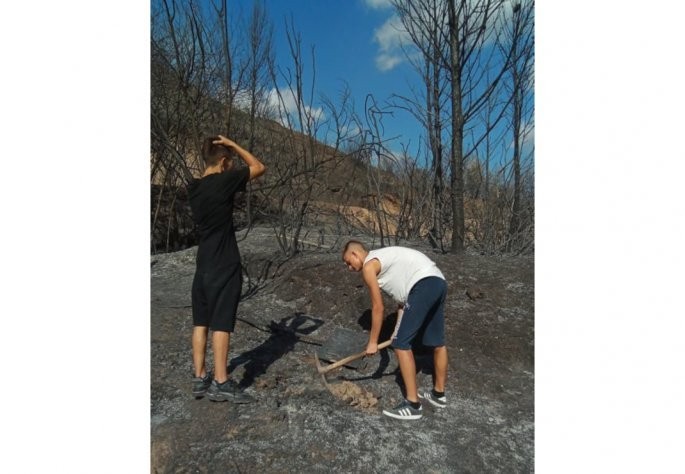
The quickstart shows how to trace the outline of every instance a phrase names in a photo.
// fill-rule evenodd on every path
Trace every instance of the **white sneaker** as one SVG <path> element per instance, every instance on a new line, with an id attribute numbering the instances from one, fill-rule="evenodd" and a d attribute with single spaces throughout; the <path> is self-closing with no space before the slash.
<path id="1" fill-rule="evenodd" d="M 412 407 L 409 401 L 405 399 L 398 405 L 394 408 L 390 410 L 383 410 L 383 414 L 390 417 L 398 419 L 409 420 L 414 420 L 422 418 L 422 405 L 417 409 Z"/>
<path id="2" fill-rule="evenodd" d="M 446 407 L 446 397 L 445 395 L 438 397 L 434 394 L 432 390 L 430 391 L 426 391 L 423 393 L 419 393 L 418 395 L 420 399 L 425 399 L 435 407 L 442 408 Z"/>

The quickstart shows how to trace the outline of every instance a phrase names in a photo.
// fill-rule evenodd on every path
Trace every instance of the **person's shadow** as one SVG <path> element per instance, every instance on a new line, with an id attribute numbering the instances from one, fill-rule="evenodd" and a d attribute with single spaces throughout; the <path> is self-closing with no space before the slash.
<path id="1" fill-rule="evenodd" d="M 419 340 L 412 344 L 412 350 L 414 354 L 417 375 L 421 373 L 433 376 L 434 369 L 433 354 L 433 348 L 429 347 L 423 346 Z M 377 379 L 390 374 L 384 374 L 390 363 L 389 347 L 379 351 L 380 362 L 376 370 L 370 375 L 354 379 L 354 380 Z M 398 314 L 394 312 L 384 318 L 379 337 L 379 343 L 387 340 L 391 338 L 396 326 Z M 370 331 L 371 327 L 371 310 L 367 309 L 358 319 L 358 323 L 365 331 Z M 406 397 L 406 392 L 404 382 L 398 365 L 392 373 L 395 377 L 395 381 Z"/>
<path id="2" fill-rule="evenodd" d="M 295 315 L 283 317 L 278 323 L 273 321 L 269 324 L 272 333 L 270 337 L 257 347 L 231 359 L 227 370 L 231 374 L 237 367 L 244 365 L 244 374 L 239 384 L 242 389 L 251 386 L 257 378 L 265 373 L 270 365 L 293 349 L 299 339 L 298 335 L 305 335 L 310 334 L 321 326 L 325 321 L 307 316 L 301 313 L 296 313 Z"/>
<path id="3" fill-rule="evenodd" d="M 384 375 L 389 375 L 384 373 L 390 364 L 390 358 L 389 347 L 379 350 L 378 355 L 380 361 L 375 371 L 369 375 L 347 379 L 353 381 L 381 378 Z M 382 324 L 379 336 L 379 343 L 389 340 L 394 331 L 397 318 L 397 311 L 385 317 Z M 362 313 L 357 322 L 362 329 L 368 332 L 371 328 L 371 310 L 367 309 Z"/>

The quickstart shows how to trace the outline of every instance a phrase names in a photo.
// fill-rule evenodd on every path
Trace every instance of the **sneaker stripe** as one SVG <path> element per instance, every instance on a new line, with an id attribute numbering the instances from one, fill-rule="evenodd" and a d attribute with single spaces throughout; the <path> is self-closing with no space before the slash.
<path id="1" fill-rule="evenodd" d="M 409 403 L 405 401 L 391 410 L 383 410 L 383 414 L 390 417 L 398 419 L 409 420 L 416 420 L 422 418 L 422 406 L 417 409 L 413 408 Z"/>
<path id="2" fill-rule="evenodd" d="M 446 396 L 440 397 L 436 397 L 429 391 L 422 393 L 424 394 L 419 393 L 419 397 L 425 399 L 433 405 L 439 408 L 444 408 L 446 405 Z"/>

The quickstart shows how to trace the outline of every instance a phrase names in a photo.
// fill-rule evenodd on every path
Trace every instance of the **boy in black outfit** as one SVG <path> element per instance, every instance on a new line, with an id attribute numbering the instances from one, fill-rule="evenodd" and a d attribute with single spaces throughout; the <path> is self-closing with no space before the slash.
<path id="1" fill-rule="evenodd" d="M 231 400 L 237 403 L 247 403 L 255 400 L 240 390 L 235 382 L 229 376 L 227 368 L 230 336 L 234 329 L 237 309 L 242 287 L 241 260 L 236 240 L 232 214 L 235 192 L 244 191 L 247 182 L 262 175 L 267 169 L 257 158 L 228 138 L 220 135 L 205 140 L 202 151 L 206 169 L 201 179 L 196 179 L 188 185 L 189 198 L 193 217 L 199 232 L 199 245 L 196 260 L 196 269 L 192 289 L 193 330 L 192 337 L 192 351 L 194 370 L 192 393 L 197 399 L 206 394 L 211 401 L 222 401 Z M 212 345 L 214 357 L 214 375 L 206 370 L 205 357 L 209 327 L 212 329 Z M 246 168 L 234 169 L 231 149 L 247 164 Z"/>

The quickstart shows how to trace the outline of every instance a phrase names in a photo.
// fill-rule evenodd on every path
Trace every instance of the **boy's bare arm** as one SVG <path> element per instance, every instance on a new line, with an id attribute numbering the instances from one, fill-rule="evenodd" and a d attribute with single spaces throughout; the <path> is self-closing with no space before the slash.
<path id="1" fill-rule="evenodd" d="M 212 142 L 215 144 L 221 144 L 229 148 L 234 150 L 247 165 L 249 169 L 250 173 L 249 179 L 252 180 L 262 175 L 266 170 L 266 166 L 262 163 L 253 155 L 249 152 L 230 139 L 221 135 L 218 135 L 219 139 Z"/>
<path id="2" fill-rule="evenodd" d="M 371 326 L 366 352 L 369 355 L 375 354 L 378 350 L 378 341 L 382 324 L 384 312 L 384 306 L 380 288 L 377 279 L 377 275 L 380 270 L 380 262 L 375 259 L 366 263 L 362 270 L 362 275 L 365 283 L 369 291 L 372 309 Z"/>

